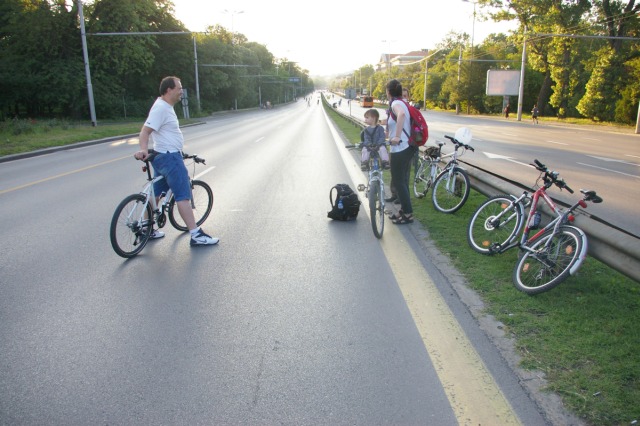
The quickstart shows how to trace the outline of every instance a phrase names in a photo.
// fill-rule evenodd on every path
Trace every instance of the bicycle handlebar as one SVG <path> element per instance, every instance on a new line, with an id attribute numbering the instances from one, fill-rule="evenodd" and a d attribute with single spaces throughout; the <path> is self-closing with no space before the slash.
<path id="1" fill-rule="evenodd" d="M 460 147 L 470 150 L 473 152 L 475 152 L 474 148 L 471 145 L 465 144 L 459 141 L 454 137 L 446 135 L 444 135 L 444 137 L 452 141 L 457 149 Z"/>
<path id="2" fill-rule="evenodd" d="M 190 155 L 183 152 L 182 151 L 182 155 L 184 160 L 189 159 L 193 159 L 195 163 L 202 164 L 206 164 L 204 159 L 194 154 L 195 155 Z"/>
<path id="3" fill-rule="evenodd" d="M 535 158 L 533 164 L 529 164 L 544 174 L 543 179 L 547 188 L 554 184 L 561 189 L 566 189 L 569 193 L 573 194 L 574 190 L 565 183 L 563 179 L 559 178 L 559 173 L 554 171 L 549 171 L 547 167 Z M 580 192 L 584 195 L 583 200 L 577 203 L 583 207 L 586 207 L 583 201 L 590 201 L 594 203 L 602 203 L 603 201 L 602 197 L 598 196 L 594 190 L 587 190 L 581 189 Z"/>

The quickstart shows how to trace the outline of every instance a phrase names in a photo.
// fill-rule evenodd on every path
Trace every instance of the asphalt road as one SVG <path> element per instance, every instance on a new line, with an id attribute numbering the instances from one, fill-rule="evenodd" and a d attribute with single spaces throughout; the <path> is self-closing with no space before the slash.
<path id="1" fill-rule="evenodd" d="M 364 211 L 356 222 L 340 223 L 327 219 L 329 189 L 335 184 L 363 178 L 351 154 L 346 152 L 320 106 L 297 103 L 276 109 L 218 116 L 204 125 L 185 128 L 186 150 L 209 160 L 196 171 L 215 193 L 214 211 L 203 228 L 222 241 L 215 247 L 189 248 L 188 237 L 167 226 L 165 239 L 151 242 L 139 256 L 127 261 L 115 255 L 108 240 L 109 223 L 116 205 L 127 195 L 140 189 L 146 180 L 133 156 L 137 140 L 125 140 L 73 149 L 0 164 L 0 350 L 0 424 L 452 424 L 546 424 L 558 414 L 544 414 L 488 336 L 489 325 L 475 319 L 467 302 L 461 301 L 450 274 L 414 236 L 420 226 L 398 227 L 388 224 L 383 240 L 375 239 Z"/>

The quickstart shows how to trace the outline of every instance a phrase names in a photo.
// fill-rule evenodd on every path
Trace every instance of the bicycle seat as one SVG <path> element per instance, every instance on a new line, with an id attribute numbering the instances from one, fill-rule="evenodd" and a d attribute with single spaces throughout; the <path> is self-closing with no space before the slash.
<path id="1" fill-rule="evenodd" d="M 142 160 L 146 163 L 153 161 L 153 160 L 158 154 L 158 152 L 152 149 L 149 149 L 148 151 L 148 155 L 145 160 Z"/>
<path id="2" fill-rule="evenodd" d="M 594 203 L 602 203 L 603 201 L 602 197 L 598 196 L 594 190 L 581 190 L 581 192 L 585 195 L 585 199 Z"/>

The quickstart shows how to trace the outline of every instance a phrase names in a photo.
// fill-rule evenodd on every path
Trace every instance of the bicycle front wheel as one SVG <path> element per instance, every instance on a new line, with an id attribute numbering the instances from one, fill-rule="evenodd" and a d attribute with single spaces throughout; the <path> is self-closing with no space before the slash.
<path id="1" fill-rule="evenodd" d="M 203 181 L 193 180 L 191 184 L 191 193 L 192 191 L 191 205 L 196 223 L 199 227 L 208 217 L 212 209 L 213 203 L 213 193 L 209 185 Z M 173 197 L 169 205 L 168 213 L 169 220 L 173 227 L 180 231 L 187 231 L 188 228 L 178 211 L 175 200 Z"/>
<path id="2" fill-rule="evenodd" d="M 521 204 L 513 204 L 514 198 L 508 195 L 498 195 L 488 199 L 478 207 L 472 216 L 468 225 L 467 238 L 470 247 L 481 254 L 492 254 L 501 247 L 506 245 L 512 241 L 520 231 L 524 220 L 524 211 Z"/>
<path id="3" fill-rule="evenodd" d="M 413 183 L 413 188 L 414 194 L 416 198 L 424 198 L 432 185 L 432 168 L 437 167 L 437 162 L 430 158 L 421 162 L 421 164 L 415 176 Z"/>
<path id="4" fill-rule="evenodd" d="M 586 254 L 583 248 L 586 242 L 578 231 L 572 227 L 562 225 L 555 234 L 552 229 L 542 234 L 530 247 L 534 251 L 527 251 L 518 261 L 513 273 L 513 281 L 516 288 L 525 293 L 532 295 L 547 291 L 555 287 L 569 277 L 583 261 Z"/>
<path id="5" fill-rule="evenodd" d="M 455 166 L 452 170 L 446 169 L 437 176 L 434 183 L 432 193 L 432 201 L 435 209 L 443 213 L 453 213 L 461 208 L 469 197 L 470 189 L 470 182 L 467 173 L 462 169 Z"/>
<path id="6" fill-rule="evenodd" d="M 372 228 L 374 235 L 378 238 L 382 238 L 384 230 L 384 198 L 383 189 L 379 181 L 374 181 L 370 183 L 368 196 L 371 220 Z"/>
<path id="7" fill-rule="evenodd" d="M 134 194 L 125 198 L 117 207 L 112 218 L 110 229 L 110 238 L 112 247 L 119 256 L 126 258 L 130 258 L 136 255 L 144 248 L 148 241 L 152 231 L 152 226 L 150 226 L 152 211 L 151 207 L 146 201 L 146 197 L 141 194 Z"/>

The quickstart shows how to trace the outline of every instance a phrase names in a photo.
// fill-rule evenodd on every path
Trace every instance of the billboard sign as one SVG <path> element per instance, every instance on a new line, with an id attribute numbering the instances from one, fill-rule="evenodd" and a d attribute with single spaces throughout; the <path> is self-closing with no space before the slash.
<path id="1" fill-rule="evenodd" d="M 519 70 L 487 70 L 486 94 L 490 96 L 519 95 L 520 72 Z"/>

